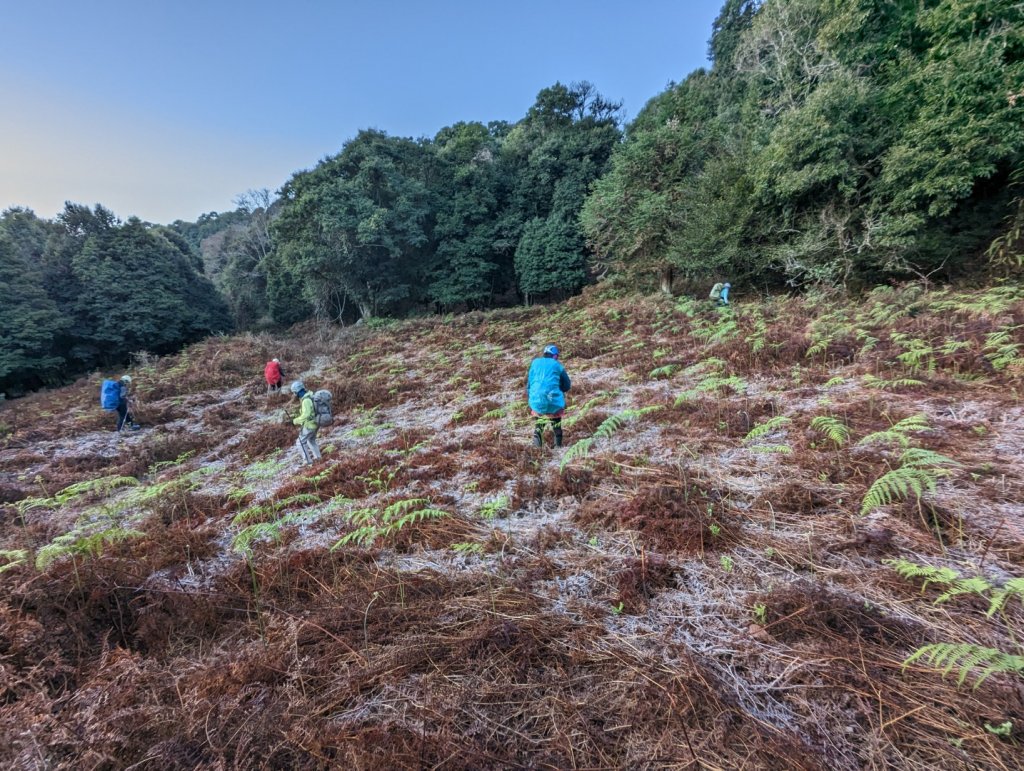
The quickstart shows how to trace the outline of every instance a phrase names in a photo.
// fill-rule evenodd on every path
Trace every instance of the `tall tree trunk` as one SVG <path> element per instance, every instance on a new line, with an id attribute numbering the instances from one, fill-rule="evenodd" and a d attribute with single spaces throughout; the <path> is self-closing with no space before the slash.
<path id="1" fill-rule="evenodd" d="M 662 266 L 660 274 L 660 291 L 668 296 L 672 296 L 672 286 L 674 278 L 674 267 L 670 264 Z"/>

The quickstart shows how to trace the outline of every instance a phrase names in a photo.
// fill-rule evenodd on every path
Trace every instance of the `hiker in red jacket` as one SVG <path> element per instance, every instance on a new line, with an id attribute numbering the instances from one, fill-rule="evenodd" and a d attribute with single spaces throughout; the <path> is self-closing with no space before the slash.
<path id="1" fill-rule="evenodd" d="M 282 385 L 284 375 L 283 370 L 280 365 L 279 359 L 274 358 L 266 364 L 264 374 L 267 385 L 267 394 L 279 392 Z"/>

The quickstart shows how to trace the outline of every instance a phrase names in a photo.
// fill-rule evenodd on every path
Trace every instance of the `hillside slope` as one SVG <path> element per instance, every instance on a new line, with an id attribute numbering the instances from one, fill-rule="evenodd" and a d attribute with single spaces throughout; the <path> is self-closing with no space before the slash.
<path id="1" fill-rule="evenodd" d="M 1024 724 L 1023 650 L 1024 544 L 1022 409 L 1024 290 L 1008 285 L 983 292 L 927 293 L 910 285 L 859 298 L 776 299 L 723 311 L 687 300 L 589 295 L 560 306 L 420 320 L 318 336 L 217 338 L 134 368 L 144 432 L 119 437 L 96 405 L 97 378 L 0 406 L 0 550 L 0 764 L 22 768 L 401 768 L 712 768 L 1018 768 Z M 325 459 L 309 470 L 297 467 L 286 397 L 262 393 L 262 363 L 275 354 L 312 386 L 333 390 L 337 421 L 320 435 Z M 547 342 L 558 342 L 573 382 L 563 451 L 532 448 L 522 389 L 528 362 Z M 942 643 L 973 645 L 955 651 L 934 647 L 905 667 L 915 649 Z"/>

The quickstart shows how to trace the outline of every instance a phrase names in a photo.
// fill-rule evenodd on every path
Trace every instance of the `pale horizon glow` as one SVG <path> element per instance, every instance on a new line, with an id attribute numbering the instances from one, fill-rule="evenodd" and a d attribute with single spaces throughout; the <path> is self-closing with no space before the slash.
<path id="1" fill-rule="evenodd" d="M 460 1 L 425 4 L 412 1 L 372 4 L 300 0 L 286 7 L 263 0 L 224 0 L 211 4 L 189 0 L 153 6 L 122 0 L 83 4 L 39 0 L 31 4 L 7 4 L 1 22 L 6 44 L 0 48 L 0 210 L 19 205 L 50 219 L 68 202 L 103 205 L 123 220 L 133 216 L 156 223 L 195 219 L 204 212 L 233 210 L 235 197 L 249 189 L 278 190 L 293 174 L 336 152 L 362 128 L 378 128 L 393 136 L 432 137 L 440 128 L 461 121 L 520 120 L 542 87 L 588 79 L 605 97 L 623 101 L 628 118 L 634 116 L 650 98 L 706 62 L 706 43 L 722 0 L 682 3 L 660 0 L 631 4 L 602 0 L 522 1 L 514 10 Z"/>
<path id="2" fill-rule="evenodd" d="M 0 122 L 0 147 L 19 147 L 19 153 L 0 153 L 0 174 L 4 198 L 11 198 L 11 191 L 26 191 L 2 206 L 20 206 L 32 209 L 37 215 L 50 219 L 63 209 L 65 200 L 88 205 L 102 204 L 123 219 L 133 216 L 156 223 L 168 223 L 176 219 L 195 220 L 201 213 L 232 210 L 234 197 L 248 189 L 277 188 L 295 171 L 313 165 L 305 148 L 250 138 L 240 141 L 230 136 L 199 132 L 186 125 L 164 125 L 146 115 L 134 114 L 126 106 L 105 110 L 96 105 L 80 103 L 74 95 L 59 95 L 44 102 L 36 93 L 22 93 L 5 86 L 5 96 L 14 93 L 19 107 L 17 121 L 10 126 Z M 182 211 L 181 200 L 192 203 L 193 214 Z M 240 189 L 239 180 L 248 181 Z"/>

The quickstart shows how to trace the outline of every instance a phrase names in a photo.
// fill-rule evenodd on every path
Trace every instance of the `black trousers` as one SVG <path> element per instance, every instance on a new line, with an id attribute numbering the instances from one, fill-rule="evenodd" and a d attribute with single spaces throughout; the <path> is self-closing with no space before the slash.
<path id="1" fill-rule="evenodd" d="M 134 418 L 129 411 L 127 400 L 123 399 L 119 401 L 117 408 L 118 419 L 116 431 L 121 431 L 126 422 L 130 425 L 134 423 Z"/>
<path id="2" fill-rule="evenodd" d="M 547 425 L 551 425 L 554 434 L 555 446 L 562 447 L 563 436 L 561 424 L 561 417 L 539 417 L 535 423 L 534 442 L 535 446 L 541 446 L 543 442 L 543 435 L 544 429 Z"/>

